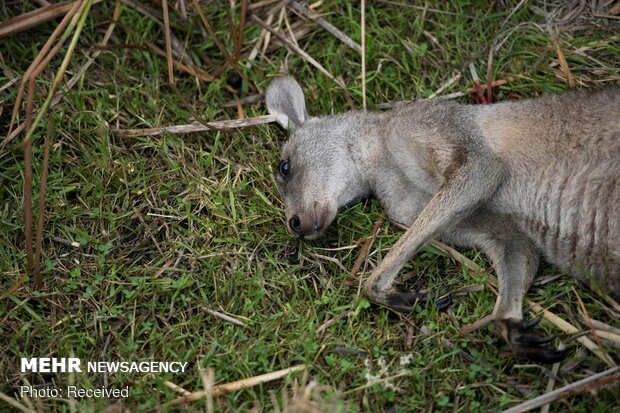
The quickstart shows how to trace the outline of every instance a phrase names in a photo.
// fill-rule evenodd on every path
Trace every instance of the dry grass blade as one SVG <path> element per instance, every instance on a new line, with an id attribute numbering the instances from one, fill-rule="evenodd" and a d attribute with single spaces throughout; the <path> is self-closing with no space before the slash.
<path id="1" fill-rule="evenodd" d="M 39 213 L 36 231 L 34 263 L 34 271 L 38 289 L 42 289 L 41 269 L 40 262 L 41 264 L 43 231 L 45 216 L 45 197 L 46 193 L 49 159 L 51 143 L 51 135 L 53 127 L 53 122 L 49 122 L 45 138 L 44 147 L 44 155 L 42 165 L 41 179 L 39 197 Z"/>
<path id="2" fill-rule="evenodd" d="M 27 273 L 32 273 L 34 269 L 33 231 L 32 200 L 32 137 L 35 129 L 41 120 L 43 113 L 46 111 L 67 67 L 77 43 L 78 38 L 93 1 L 89 0 L 81 5 L 72 22 L 79 20 L 77 27 L 64 59 L 58 72 L 55 77 L 47 97 L 37 115 L 36 119 L 32 122 L 32 109 L 34 97 L 34 82 L 36 75 L 42 71 L 48 58 L 42 59 L 38 67 L 32 71 L 28 79 L 29 85 L 28 98 L 26 112 L 26 122 L 25 122 L 27 133 L 23 141 L 25 165 L 24 182 L 24 198 L 23 205 L 25 229 L 25 236 L 27 264 Z M 23 276 L 1 297 L 4 298 L 9 294 L 17 290 L 23 282 Z M 40 272 L 36 278 L 37 288 L 41 288 Z"/>
<path id="3" fill-rule="evenodd" d="M 21 103 L 25 86 L 30 79 L 33 73 L 39 68 L 41 61 L 43 61 L 53 44 L 61 33 L 71 21 L 71 24 L 65 33 L 71 31 L 71 28 L 78 20 L 73 18 L 78 11 L 81 4 L 81 2 L 76 2 L 50 36 L 36 57 L 22 77 L 22 79 L 15 102 L 7 136 L 2 143 L 3 148 L 10 139 L 14 124 L 15 124 Z M 69 36 L 63 36 L 63 38 L 59 43 L 64 43 L 64 40 Z"/>
<path id="4" fill-rule="evenodd" d="M 47 96 L 32 125 L 27 132 L 23 142 L 25 144 L 31 140 L 34 130 L 38 125 L 43 115 L 49 106 L 54 95 L 60 84 L 75 50 L 80 34 L 93 2 L 93 0 L 87 0 L 82 5 L 76 16 L 79 16 L 79 20 L 71 41 L 62 63 L 55 76 Z"/>
<path id="5" fill-rule="evenodd" d="M 27 30 L 64 15 L 79 3 L 71 1 L 72 2 L 67 2 L 46 6 L 7 20 L 0 23 L 0 39 L 4 38 L 23 31 Z M 95 4 L 104 0 L 95 0 Z"/>
<path id="6" fill-rule="evenodd" d="M 175 82 L 174 77 L 173 63 L 172 54 L 171 39 L 170 30 L 170 21 L 168 11 L 168 7 L 167 0 L 162 0 L 162 5 L 164 21 L 165 44 L 166 46 L 166 57 L 168 69 L 168 84 L 172 86 Z"/>
<path id="7" fill-rule="evenodd" d="M 234 58 L 235 66 L 239 59 L 241 51 L 244 31 L 245 27 L 247 12 L 247 0 L 242 0 L 241 7 L 241 11 L 239 25 L 238 33 L 236 39 L 237 40 L 235 48 Z"/>
<path id="8" fill-rule="evenodd" d="M 14 399 L 2 392 L 0 392 L 0 399 L 5 401 L 7 404 L 16 409 L 19 411 L 29 413 L 36 413 L 36 411 L 29 408 L 21 404 Z"/>
<path id="9" fill-rule="evenodd" d="M 604 354 L 607 359 L 610 356 L 607 354 L 601 341 L 590 319 L 590 317 L 581 298 L 574 288 L 572 290 L 576 297 L 580 308 L 583 315 L 594 339 L 598 345 L 600 350 Z"/>
<path id="10" fill-rule="evenodd" d="M 291 50 L 293 51 L 332 80 L 342 88 L 346 89 L 345 85 L 338 80 L 317 61 L 313 58 L 307 53 L 303 50 L 295 45 L 291 42 L 283 35 L 268 25 L 257 16 L 253 15 L 252 19 L 261 25 L 265 29 L 275 36 L 284 44 Z"/>
<path id="11" fill-rule="evenodd" d="M 575 334 L 580 333 L 578 329 L 569 323 L 537 304 L 527 300 L 526 301 L 530 309 L 537 313 L 541 313 L 545 319 L 549 321 L 563 331 L 569 334 Z M 602 352 L 598 346 L 593 341 L 586 337 L 582 336 L 576 339 L 606 364 L 610 367 L 615 367 L 616 363 L 606 354 Z"/>
<path id="12" fill-rule="evenodd" d="M 615 367 L 591 376 L 545 394 L 503 411 L 502 413 L 522 413 L 542 406 L 551 402 L 569 397 L 576 394 L 592 390 L 617 383 L 620 379 L 620 367 Z"/>
<path id="13" fill-rule="evenodd" d="M 566 77 L 568 85 L 571 89 L 575 87 L 575 82 L 565 56 L 563 52 L 558 38 L 554 31 L 551 31 L 550 34 L 553 45 L 559 60 L 560 66 L 562 70 Z"/>
<path id="14" fill-rule="evenodd" d="M 175 68 L 182 71 L 187 73 L 201 80 L 206 82 L 210 82 L 215 81 L 216 77 L 197 67 L 193 65 L 187 65 L 179 61 L 173 61 Z M 157 54 L 163 57 L 167 57 L 166 52 L 147 40 L 142 38 L 142 43 Z M 126 27 L 120 26 L 126 29 Z"/>
<path id="15" fill-rule="evenodd" d="M 198 0 L 192 0 L 195 7 L 204 26 L 219 50 L 225 57 L 228 62 L 230 56 L 228 52 L 219 39 L 208 20 L 204 14 Z"/>
<path id="16" fill-rule="evenodd" d="M 208 127 L 198 122 L 190 124 L 156 128 L 132 129 L 125 130 L 121 129 L 112 129 L 113 133 L 120 137 L 153 136 L 157 136 L 166 133 L 170 133 L 174 134 L 183 133 L 202 132 L 210 130 L 218 130 L 253 126 L 275 122 L 275 117 L 271 115 L 265 115 L 252 118 L 248 118 L 236 120 L 229 120 L 208 122 Z"/>
<path id="17" fill-rule="evenodd" d="M 358 257 L 355 262 L 350 272 L 349 276 L 348 281 L 355 282 L 357 273 L 367 258 L 370 250 L 376 239 L 377 235 L 383 224 L 385 218 L 381 217 L 375 222 L 371 231 L 371 236 L 367 238 L 363 245 Z"/>

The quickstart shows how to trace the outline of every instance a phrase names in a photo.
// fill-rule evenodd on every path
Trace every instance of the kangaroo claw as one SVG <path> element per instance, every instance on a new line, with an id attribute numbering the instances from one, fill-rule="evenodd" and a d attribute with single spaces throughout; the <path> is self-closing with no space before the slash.
<path id="1" fill-rule="evenodd" d="M 370 298 L 371 301 L 401 313 L 407 313 L 413 311 L 416 305 L 424 305 L 429 302 L 429 298 L 428 294 L 421 293 L 417 291 L 413 291 L 401 289 L 393 289 L 393 290 L 385 294 L 383 298 L 377 299 Z M 433 301 L 439 311 L 446 311 L 452 304 L 451 298 L 449 295 Z"/>
<path id="2" fill-rule="evenodd" d="M 561 361 L 567 357 L 571 350 L 570 349 L 558 350 L 547 345 L 556 337 L 543 335 L 533 330 L 535 326 L 540 322 L 540 317 L 529 321 L 511 319 L 504 320 L 507 330 L 508 340 L 516 358 L 526 358 L 530 360 L 542 363 L 555 363 Z"/>

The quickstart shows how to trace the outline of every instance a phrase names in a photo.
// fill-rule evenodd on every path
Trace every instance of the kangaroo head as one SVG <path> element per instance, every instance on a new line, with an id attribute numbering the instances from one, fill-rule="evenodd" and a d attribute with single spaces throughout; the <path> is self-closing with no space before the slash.
<path id="1" fill-rule="evenodd" d="M 307 112 L 303 92 L 298 83 L 290 77 L 279 77 L 272 81 L 265 93 L 268 110 L 282 127 L 290 132 L 290 139 L 283 145 L 276 178 L 279 191 L 284 203 L 288 230 L 293 236 L 314 239 L 321 235 L 329 224 L 334 220 L 339 208 L 366 196 L 367 190 L 352 145 L 351 127 L 353 122 L 348 114 L 325 117 L 310 117 Z"/>

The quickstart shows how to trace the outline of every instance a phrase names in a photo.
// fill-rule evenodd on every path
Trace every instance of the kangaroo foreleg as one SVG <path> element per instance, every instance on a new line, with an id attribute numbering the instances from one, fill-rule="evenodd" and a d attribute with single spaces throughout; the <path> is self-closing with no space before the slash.
<path id="1" fill-rule="evenodd" d="M 402 266 L 426 243 L 434 237 L 460 222 L 494 193 L 504 178 L 504 172 L 503 165 L 495 159 L 479 154 L 475 154 L 454 170 L 450 174 L 419 215 L 412 225 L 391 249 L 383 261 L 379 264 L 365 284 L 365 291 L 369 299 L 400 311 L 411 309 L 419 297 L 415 293 L 399 290 L 395 285 L 395 280 Z"/>

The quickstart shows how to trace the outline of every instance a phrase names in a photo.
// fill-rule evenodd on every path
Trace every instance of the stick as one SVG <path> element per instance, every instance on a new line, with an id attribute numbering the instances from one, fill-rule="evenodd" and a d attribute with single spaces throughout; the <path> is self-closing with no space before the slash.
<path id="1" fill-rule="evenodd" d="M 520 413 L 525 412 L 552 402 L 558 400 L 566 398 L 579 393 L 599 388 L 618 382 L 620 379 L 620 367 L 614 367 L 603 372 L 596 374 L 535 398 L 503 411 L 502 413 Z"/>
<path id="2" fill-rule="evenodd" d="M 215 386 L 210 390 L 213 397 L 243 389 L 255 386 L 259 384 L 279 379 L 287 376 L 288 374 L 300 371 L 305 369 L 305 365 L 296 365 L 286 369 L 284 369 L 233 382 Z M 202 399 L 206 396 L 206 391 L 197 391 L 173 400 L 158 407 L 156 410 L 164 410 L 169 407 L 175 405 L 183 404 Z"/>
<path id="3" fill-rule="evenodd" d="M 442 93 L 448 88 L 455 83 L 459 81 L 461 77 L 461 73 L 458 70 L 454 72 L 452 77 L 446 82 L 442 85 L 433 93 L 428 97 L 428 99 L 432 99 L 436 97 Z"/>
<path id="4" fill-rule="evenodd" d="M 283 35 L 268 25 L 263 21 L 255 15 L 252 15 L 252 19 L 259 24 L 265 29 L 275 36 L 284 44 L 290 49 L 301 56 L 304 59 L 344 89 L 345 89 L 345 85 L 340 82 L 328 71 L 317 61 L 308 54 L 303 50 L 291 42 Z"/>
<path id="5" fill-rule="evenodd" d="M 223 320 L 239 326 L 244 327 L 246 326 L 246 324 L 239 320 L 235 318 L 214 310 L 212 310 L 206 307 L 202 307 L 203 310 L 214 316 Z"/>
<path id="6" fill-rule="evenodd" d="M 494 320 L 494 316 L 492 312 L 486 316 L 475 321 L 463 327 L 458 331 L 458 335 L 462 336 L 474 331 L 486 325 Z"/>
<path id="7" fill-rule="evenodd" d="M 553 364 L 552 369 L 550 374 L 546 389 L 546 393 L 552 392 L 554 388 L 559 369 L 561 361 Z M 549 413 L 550 404 L 545 404 L 542 408 L 540 413 Z M 562 351 L 565 347 L 561 342 L 557 349 Z"/>
<path id="8" fill-rule="evenodd" d="M 208 127 L 200 123 L 196 123 L 181 125 L 175 125 L 167 127 L 154 128 L 132 129 L 122 130 L 124 129 L 112 129 L 111 131 L 119 137 L 156 136 L 166 133 L 176 134 L 183 133 L 202 132 L 210 130 L 218 130 L 238 128 L 258 125 L 275 122 L 275 117 L 271 115 L 256 116 L 258 117 L 233 120 L 228 120 L 209 122 Z"/>

